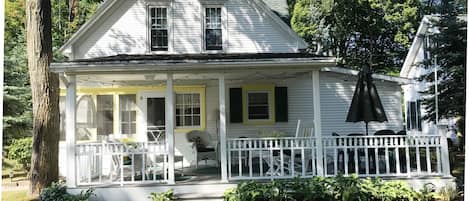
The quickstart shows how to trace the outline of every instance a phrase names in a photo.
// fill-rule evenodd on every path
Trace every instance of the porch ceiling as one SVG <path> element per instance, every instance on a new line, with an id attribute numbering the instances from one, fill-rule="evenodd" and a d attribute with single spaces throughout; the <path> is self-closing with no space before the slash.
<path id="1" fill-rule="evenodd" d="M 166 81 L 166 73 L 111 73 L 107 74 L 81 74 L 76 76 L 78 86 L 92 87 L 111 86 L 137 86 L 160 85 L 165 85 Z M 255 81 L 264 80 L 281 80 L 299 77 L 300 76 L 304 76 L 311 71 L 305 70 L 289 70 L 289 72 L 272 70 L 268 71 L 262 70 L 246 70 L 248 71 L 238 72 L 223 73 L 226 80 L 229 81 L 242 81 L 251 80 Z M 218 79 L 218 75 L 223 74 L 221 73 L 179 73 L 173 75 L 174 82 L 177 84 L 204 84 L 210 81 L 214 81 Z M 65 86 L 61 81 L 61 87 L 65 87 Z"/>

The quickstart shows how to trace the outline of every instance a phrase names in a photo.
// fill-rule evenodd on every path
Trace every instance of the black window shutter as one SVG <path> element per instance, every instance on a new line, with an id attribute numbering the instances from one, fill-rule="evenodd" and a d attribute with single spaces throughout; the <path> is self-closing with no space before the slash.
<path id="1" fill-rule="evenodd" d="M 275 87 L 275 118 L 276 122 L 288 122 L 288 100 L 287 87 Z"/>
<path id="2" fill-rule="evenodd" d="M 230 88 L 229 93 L 230 97 L 230 103 L 229 101 L 230 107 L 230 122 L 233 123 L 241 123 L 243 122 L 243 118 L 242 93 L 242 88 Z"/>

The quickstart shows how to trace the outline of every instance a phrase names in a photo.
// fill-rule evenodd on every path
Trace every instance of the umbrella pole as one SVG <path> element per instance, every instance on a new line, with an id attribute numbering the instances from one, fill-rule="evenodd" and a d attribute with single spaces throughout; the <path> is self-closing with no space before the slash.
<path id="1" fill-rule="evenodd" d="M 366 128 L 366 134 L 368 137 L 368 122 L 365 122 Z"/>

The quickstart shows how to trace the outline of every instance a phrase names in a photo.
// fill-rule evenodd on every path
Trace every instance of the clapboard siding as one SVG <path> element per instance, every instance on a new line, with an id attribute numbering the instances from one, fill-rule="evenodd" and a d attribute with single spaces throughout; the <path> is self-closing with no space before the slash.
<path id="1" fill-rule="evenodd" d="M 154 0 L 141 1 L 133 0 L 117 2 L 107 14 L 100 18 L 96 24 L 77 42 L 73 46 L 73 59 L 81 59 L 108 56 L 120 54 L 150 54 L 147 32 L 147 4 L 154 4 L 158 2 Z M 225 53 L 266 53 L 297 52 L 299 42 L 276 24 L 266 13 L 260 10 L 254 3 L 247 0 L 232 0 L 223 2 L 226 9 L 226 16 L 224 16 L 226 30 L 224 35 Z M 170 54 L 197 53 L 203 53 L 203 29 L 202 24 L 203 5 L 197 0 L 172 0 L 171 4 L 170 27 Z"/>
<path id="2" fill-rule="evenodd" d="M 294 136 L 297 123 L 297 120 L 300 119 L 305 122 L 312 122 L 313 118 L 312 91 L 312 82 L 308 75 L 297 79 L 290 79 L 283 81 L 274 81 L 276 80 L 269 81 L 270 84 L 274 84 L 277 86 L 284 86 L 288 87 L 288 122 L 275 122 L 274 124 L 264 125 L 248 125 L 241 123 L 231 123 L 227 119 L 227 134 L 229 138 L 242 136 L 249 137 L 254 137 L 258 136 L 259 131 L 270 131 L 274 130 L 283 132 L 287 135 Z M 216 132 L 217 124 L 216 126 L 218 112 L 218 85 L 208 85 L 206 89 L 207 103 L 207 132 Z M 227 83 L 227 89 L 234 87 L 239 87 L 243 84 L 253 84 L 246 81 L 246 83 L 239 83 L 233 84 Z M 229 97 L 227 92 L 226 102 L 227 106 L 226 108 L 229 108 Z M 229 117 L 229 109 L 227 109 L 227 117 Z"/>
<path id="3" fill-rule="evenodd" d="M 365 129 L 365 123 L 361 122 L 355 123 L 351 123 L 345 122 L 347 114 L 355 88 L 357 76 L 345 76 L 332 73 L 321 72 L 320 79 L 320 87 L 321 115 L 322 131 L 323 135 L 330 135 L 334 132 L 343 135 L 351 133 L 364 133 Z M 378 130 L 385 129 L 390 129 L 396 131 L 402 130 L 403 126 L 403 121 L 401 103 L 401 97 L 400 86 L 395 83 L 383 82 L 375 79 L 375 83 L 379 94 L 389 122 L 382 123 L 374 122 L 369 122 L 369 133 L 371 134 Z"/>
<path id="4" fill-rule="evenodd" d="M 86 33 L 84 39 L 76 44 L 74 59 L 100 57 L 121 54 L 144 54 L 147 48 L 146 39 L 146 20 L 145 16 L 146 10 L 144 3 L 134 0 L 119 1 L 114 7 L 109 10 L 112 11 L 100 19 L 99 26 L 93 28 L 92 31 Z"/>
<path id="5" fill-rule="evenodd" d="M 266 14 L 256 9 L 256 7 L 251 5 L 247 0 L 236 0 L 227 2 L 226 6 L 228 15 L 228 52 L 233 53 L 254 52 L 295 52 L 297 48 L 297 43 L 277 28 L 270 18 L 266 17 Z"/>

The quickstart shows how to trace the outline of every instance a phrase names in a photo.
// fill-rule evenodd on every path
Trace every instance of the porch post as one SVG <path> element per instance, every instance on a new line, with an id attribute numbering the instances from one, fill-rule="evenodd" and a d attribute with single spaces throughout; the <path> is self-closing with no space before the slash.
<path id="1" fill-rule="evenodd" d="M 323 149 L 321 122 L 320 90 L 319 74 L 319 70 L 315 70 L 313 71 L 312 72 L 312 84 L 313 98 L 314 120 L 314 129 L 316 144 L 316 151 L 317 149 L 316 156 L 316 162 L 317 172 L 318 176 L 324 176 L 325 174 L 323 167 L 324 162 L 323 159 Z"/>
<path id="2" fill-rule="evenodd" d="M 75 148 L 76 142 L 76 75 L 68 75 L 66 81 L 68 83 L 65 83 L 66 87 L 66 130 L 66 148 L 67 162 L 66 166 L 67 172 L 66 183 L 67 187 L 77 187 L 76 174 L 77 170 L 76 169 L 76 162 L 75 158 L 76 154 Z"/>
<path id="3" fill-rule="evenodd" d="M 171 184 L 175 184 L 174 165 L 174 110 L 174 102 L 173 79 L 173 74 L 168 72 L 167 77 L 166 91 L 165 116 L 165 124 L 166 140 L 168 152 L 168 169 L 169 167 L 168 174 L 168 183 Z"/>
<path id="4" fill-rule="evenodd" d="M 220 134 L 220 146 L 221 174 L 221 178 L 222 182 L 228 182 L 227 173 L 227 155 L 226 151 L 227 151 L 226 145 L 227 147 L 226 136 L 226 111 L 225 102 L 226 98 L 225 89 L 225 79 L 224 75 L 220 75 L 219 80 L 219 110 L 220 116 L 219 120 L 220 124 L 219 126 Z"/>
<path id="5" fill-rule="evenodd" d="M 442 169 L 443 176 L 451 176 L 450 164 L 449 157 L 448 145 L 447 141 L 446 130 L 446 125 L 437 125 L 437 131 L 441 138 L 441 156 L 442 162 L 441 160 L 442 166 L 441 165 Z"/>

